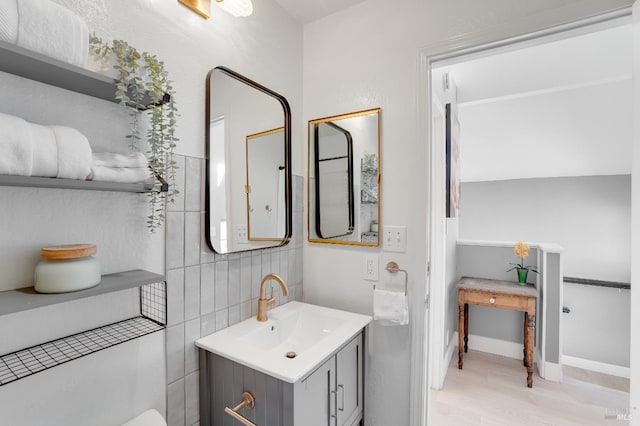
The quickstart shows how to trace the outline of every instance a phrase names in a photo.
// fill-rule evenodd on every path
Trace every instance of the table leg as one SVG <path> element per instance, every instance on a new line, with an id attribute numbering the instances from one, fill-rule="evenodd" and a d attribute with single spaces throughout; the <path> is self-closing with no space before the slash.
<path id="1" fill-rule="evenodd" d="M 528 314 L 525 310 L 524 314 L 524 318 L 523 339 L 523 343 L 526 342 L 527 337 L 528 325 Z M 526 344 L 523 344 L 523 364 L 526 368 L 527 366 L 526 351 Z"/>
<path id="2" fill-rule="evenodd" d="M 458 336 L 458 358 L 459 356 L 458 364 L 458 368 L 461 369 L 463 368 L 463 345 L 464 335 L 466 331 L 465 328 L 465 304 L 459 304 L 459 313 Z"/>
<path id="3" fill-rule="evenodd" d="M 528 317 L 527 327 L 527 332 L 525 341 L 526 355 L 527 379 L 527 385 L 530 389 L 532 386 L 533 364 L 534 336 L 535 334 L 535 314 L 528 313 L 527 317 Z"/>
<path id="4" fill-rule="evenodd" d="M 464 306 L 464 352 L 467 353 L 468 351 L 468 345 L 469 323 L 469 307 L 468 303 L 465 303 Z"/>

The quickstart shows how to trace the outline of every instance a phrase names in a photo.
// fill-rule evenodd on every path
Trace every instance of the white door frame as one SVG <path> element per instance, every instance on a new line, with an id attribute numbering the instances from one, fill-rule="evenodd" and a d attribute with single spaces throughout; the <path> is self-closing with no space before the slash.
<path id="1" fill-rule="evenodd" d="M 438 319 L 443 317 L 445 312 L 443 287 L 444 273 L 443 266 L 437 263 L 445 250 L 444 246 L 433 244 L 438 240 L 433 238 L 434 233 L 444 234 L 444 221 L 435 222 L 433 213 L 436 209 L 444 211 L 444 188 L 434 185 L 434 176 L 442 172 L 444 165 L 435 157 L 431 132 L 432 112 L 432 89 L 431 72 L 432 62 L 506 46 L 568 31 L 610 20 L 630 15 L 633 0 L 622 0 L 610 5 L 610 9 L 604 9 L 596 2 L 584 2 L 550 10 L 486 30 L 448 39 L 419 50 L 417 61 L 418 80 L 417 84 L 418 140 L 426 141 L 428 145 L 426 163 L 430 166 L 429 175 L 426 219 L 427 219 L 427 263 L 430 267 L 425 285 L 425 295 L 432 295 L 428 308 L 428 314 L 414 316 L 422 320 L 414 322 L 412 337 L 411 384 L 411 405 L 410 422 L 411 426 L 424 426 L 428 424 L 429 388 L 429 377 L 438 371 L 437 379 L 442 379 L 439 372 L 443 371 L 443 358 L 437 354 L 443 354 L 443 332 L 439 329 L 445 325 Z M 427 323 L 429 327 L 429 333 L 426 340 Z"/>

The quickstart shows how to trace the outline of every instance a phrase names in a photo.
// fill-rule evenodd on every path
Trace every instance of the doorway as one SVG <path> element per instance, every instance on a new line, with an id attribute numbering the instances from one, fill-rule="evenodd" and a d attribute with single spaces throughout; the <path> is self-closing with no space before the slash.
<path id="1" fill-rule="evenodd" d="M 429 317 L 429 368 L 430 387 L 439 388 L 445 380 L 447 367 L 455 345 L 452 333 L 455 327 L 451 325 L 451 313 L 448 308 L 454 295 L 450 284 L 455 285 L 455 266 L 450 262 L 455 259 L 454 245 L 458 235 L 459 225 L 456 220 L 444 218 L 444 189 L 445 173 L 443 165 L 444 148 L 437 145 L 440 136 L 436 132 L 443 132 L 444 102 L 433 102 L 436 86 L 450 84 L 455 83 L 455 76 L 448 75 L 445 82 L 443 75 L 436 76 L 434 71 L 441 67 L 476 59 L 499 53 L 514 51 L 524 46 L 533 46 L 551 41 L 557 41 L 616 27 L 630 22 L 629 9 L 623 11 L 554 29 L 531 34 L 515 39 L 510 39 L 465 50 L 456 49 L 427 52 L 423 56 L 423 67 L 430 79 L 428 85 L 432 102 L 424 107 L 431 119 L 431 165 L 432 169 L 430 210 L 432 214 L 430 220 L 430 250 L 431 256 L 430 293 L 431 307 Z M 545 89 L 539 87 L 529 89 L 532 95 Z M 569 90 L 576 83 L 567 82 L 565 89 Z M 463 191 L 461 208 L 464 212 L 465 204 Z M 506 97 L 510 96 L 506 93 L 499 96 Z M 475 101 L 465 101 L 470 105 Z M 616 83 L 613 78 L 609 83 Z M 464 173 L 464 159 L 462 167 Z M 464 145 L 462 149 L 464 158 Z"/>

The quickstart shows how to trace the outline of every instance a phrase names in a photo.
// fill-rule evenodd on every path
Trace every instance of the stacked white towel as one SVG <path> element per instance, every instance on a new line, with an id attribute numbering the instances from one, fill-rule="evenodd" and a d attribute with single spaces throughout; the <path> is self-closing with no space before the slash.
<path id="1" fill-rule="evenodd" d="M 49 126 L 53 131 L 57 145 L 58 168 L 57 177 L 60 178 L 77 179 L 84 180 L 91 172 L 91 162 L 92 152 L 87 138 L 77 130 L 73 128 L 60 126 Z"/>
<path id="2" fill-rule="evenodd" d="M 24 119 L 14 116 L 0 113 L 0 174 L 6 174 L 26 176 L 31 176 L 33 168 L 34 144 L 30 131 L 29 124 Z"/>
<path id="3" fill-rule="evenodd" d="M 17 0 L 0 0 L 0 39 L 12 44 L 16 44 L 18 39 L 18 27 L 19 18 Z"/>
<path id="4" fill-rule="evenodd" d="M 142 153 L 137 152 L 128 154 L 108 153 L 94 153 L 91 170 L 91 179 L 98 181 L 104 181 L 128 183 L 135 183 L 147 181 L 151 179 L 151 177 L 146 157 Z"/>
<path id="5" fill-rule="evenodd" d="M 87 138 L 75 129 L 62 126 L 44 126 L 28 122 L 19 117 L 0 113 L 0 174 L 78 179 L 85 180 L 91 171 L 91 149 Z"/>
<path id="6" fill-rule="evenodd" d="M 0 40 L 43 54 L 74 65 L 82 67 L 86 64 L 88 55 L 89 31 L 87 26 L 83 19 L 71 11 L 58 4 L 48 0 L 0 0 Z"/>
<path id="7" fill-rule="evenodd" d="M 55 134 L 51 127 L 39 125 L 34 123 L 29 123 L 30 132 L 34 147 L 32 176 L 51 177 L 58 177 L 58 166 L 59 162 L 58 145 Z"/>

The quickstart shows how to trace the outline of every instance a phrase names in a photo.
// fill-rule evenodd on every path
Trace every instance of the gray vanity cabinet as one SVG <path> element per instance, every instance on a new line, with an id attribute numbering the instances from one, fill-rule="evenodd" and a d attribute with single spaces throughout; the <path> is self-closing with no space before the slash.
<path id="1" fill-rule="evenodd" d="M 294 425 L 315 426 L 346 426 L 357 425 L 362 418 L 363 404 L 363 366 L 362 362 L 363 342 L 362 334 L 359 334 L 310 375 L 294 385 Z"/>
<path id="2" fill-rule="evenodd" d="M 363 342 L 361 333 L 336 355 L 336 401 L 337 423 L 339 426 L 344 425 L 353 425 L 358 423 L 362 419 L 363 403 Z"/>
<path id="3" fill-rule="evenodd" d="M 317 426 L 335 425 L 335 419 L 336 403 L 335 399 L 336 379 L 336 360 L 334 355 L 309 376 L 309 377 L 294 385 L 294 424 L 298 425 Z"/>
<path id="4" fill-rule="evenodd" d="M 241 400 L 242 391 L 250 391 L 256 400 L 254 409 L 243 408 L 239 413 L 259 426 L 354 426 L 359 424 L 363 417 L 363 334 L 360 333 L 333 354 L 310 374 L 295 383 L 285 382 L 207 351 L 200 350 L 200 387 L 201 393 L 200 397 L 201 425 L 228 426 L 241 424 L 224 412 L 224 407 L 235 407 Z"/>

